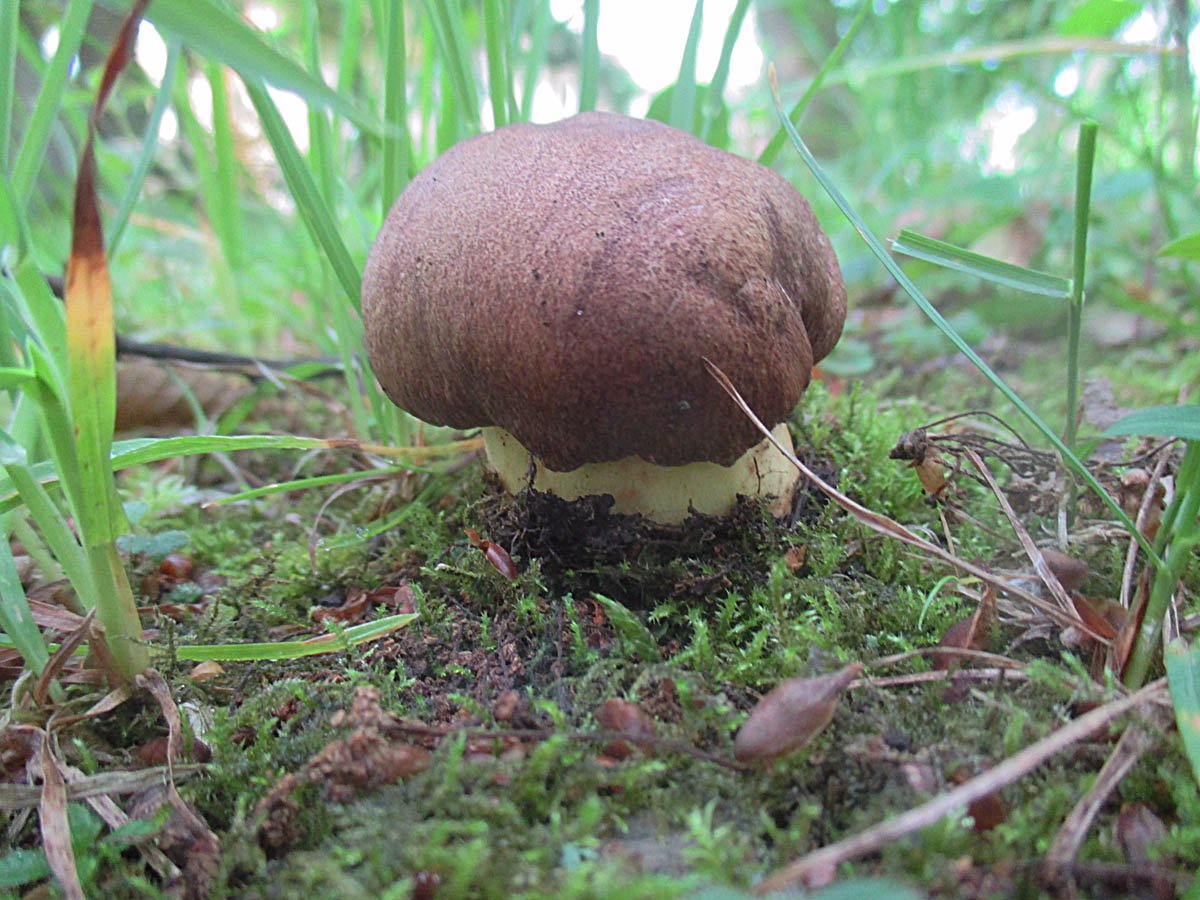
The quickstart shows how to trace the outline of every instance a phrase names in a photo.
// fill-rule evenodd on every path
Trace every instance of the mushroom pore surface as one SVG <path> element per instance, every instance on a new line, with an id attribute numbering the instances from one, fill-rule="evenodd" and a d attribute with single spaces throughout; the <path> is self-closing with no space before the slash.
<path id="1" fill-rule="evenodd" d="M 498 425 L 555 472 L 633 456 L 666 467 L 704 460 L 728 466 L 759 441 L 759 433 L 704 369 L 704 357 L 724 370 L 762 420 L 772 427 L 789 414 L 809 381 L 813 364 L 830 351 L 840 334 L 845 317 L 845 290 L 833 250 L 802 196 L 773 171 L 659 123 L 591 112 L 550 125 L 512 125 L 456 145 L 418 174 L 397 199 L 370 254 L 362 284 L 367 349 L 376 375 L 392 401 L 425 421 L 460 428 Z"/>

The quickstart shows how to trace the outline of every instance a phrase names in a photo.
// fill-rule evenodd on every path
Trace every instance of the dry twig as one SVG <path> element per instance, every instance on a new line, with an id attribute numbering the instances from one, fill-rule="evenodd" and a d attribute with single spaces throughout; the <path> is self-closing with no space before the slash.
<path id="1" fill-rule="evenodd" d="M 1076 804 L 1064 821 L 1048 852 L 1046 861 L 1051 871 L 1063 870 L 1073 863 L 1100 808 L 1128 772 L 1155 743 L 1155 738 L 1136 722 L 1126 729 L 1090 789 Z"/>
<path id="2" fill-rule="evenodd" d="M 1071 745 L 1107 727 L 1126 713 L 1167 698 L 1166 680 L 1160 679 L 1132 694 L 1107 703 L 1070 722 L 1048 736 L 961 785 L 923 804 L 836 843 L 816 850 L 780 869 L 755 887 L 755 894 L 763 894 L 786 889 L 802 881 L 811 873 L 827 871 L 842 863 L 876 851 L 887 845 L 934 823 L 974 801 L 1007 787 Z"/>
<path id="3" fill-rule="evenodd" d="M 1063 625 L 1076 628 L 1104 645 L 1108 642 L 1083 622 L 1073 610 L 1070 614 L 1033 593 L 975 564 L 962 559 L 934 543 L 924 539 L 888 517 L 868 509 L 828 484 L 793 454 L 780 444 L 745 401 L 725 373 L 705 357 L 704 362 L 709 372 L 773 446 L 815 486 L 858 519 L 866 527 L 915 547 L 961 571 L 966 572 L 1008 594 L 1019 598 Z"/>

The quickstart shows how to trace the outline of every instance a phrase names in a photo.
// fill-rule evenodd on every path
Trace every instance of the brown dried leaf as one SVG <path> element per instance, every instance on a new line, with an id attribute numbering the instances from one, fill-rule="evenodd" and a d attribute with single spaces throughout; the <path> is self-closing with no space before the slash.
<path id="1" fill-rule="evenodd" d="M 912 466 L 925 491 L 933 497 L 940 497 L 947 484 L 944 461 L 935 453 L 927 456 L 919 462 L 914 462 Z"/>
<path id="2" fill-rule="evenodd" d="M 335 621 L 342 624 L 353 624 L 364 619 L 371 609 L 370 597 L 367 592 L 361 589 L 352 589 L 345 600 L 340 606 L 332 608 L 320 607 L 313 610 L 311 616 L 314 622 L 321 623 L 328 621 Z"/>
<path id="3" fill-rule="evenodd" d="M 1155 866 L 1171 866 L 1176 862 L 1173 858 L 1160 858 L 1151 855 L 1151 849 L 1169 835 L 1169 829 L 1143 802 L 1133 802 L 1122 807 L 1116 823 L 1116 838 L 1130 866 L 1147 871 Z M 1176 895 L 1171 878 L 1164 873 L 1159 875 L 1150 875 L 1147 880 L 1152 896 L 1157 900 L 1169 900 Z"/>
<path id="4" fill-rule="evenodd" d="M 194 559 L 185 554 L 175 552 L 167 555 L 160 563 L 158 569 L 159 574 L 176 582 L 186 581 L 191 579 L 195 569 Z"/>
<path id="5" fill-rule="evenodd" d="M 1169 832 L 1162 820 L 1143 802 L 1133 802 L 1122 806 L 1116 825 L 1116 836 L 1128 863 L 1139 866 L 1156 861 L 1149 852 L 1152 847 L 1166 838 Z"/>
<path id="6" fill-rule="evenodd" d="M 813 678 L 794 678 L 781 683 L 759 701 L 737 734 L 734 747 L 737 760 L 744 763 L 768 764 L 805 746 L 827 726 L 835 712 L 840 694 L 862 671 L 862 663 L 855 662 L 832 674 Z"/>
<path id="7" fill-rule="evenodd" d="M 416 612 L 416 595 L 410 583 L 405 582 L 397 586 L 384 586 L 368 591 L 367 596 L 372 604 L 381 605 L 393 613 L 410 614 Z"/>
<path id="8" fill-rule="evenodd" d="M 1082 586 L 1089 573 L 1088 564 L 1051 548 L 1043 548 L 1041 552 L 1044 559 L 1051 572 L 1056 576 L 1063 587 L 1069 592 L 1077 590 Z"/>
<path id="9" fill-rule="evenodd" d="M 1108 664 L 1113 672 L 1123 673 L 1132 652 L 1133 645 L 1142 626 L 1149 594 L 1148 587 L 1144 581 L 1142 587 L 1135 593 L 1131 610 L 1122 610 L 1125 617 L 1116 637 L 1109 648 Z"/>
<path id="10" fill-rule="evenodd" d="M 51 686 L 65 668 L 73 660 L 74 651 L 92 636 L 95 610 L 82 619 L 78 627 L 62 639 L 58 648 L 51 656 L 35 685 L 32 694 L 34 700 L 40 707 L 46 703 Z"/>
<path id="11" fill-rule="evenodd" d="M 991 792 L 975 799 L 968 803 L 967 810 L 973 821 L 973 829 L 978 832 L 990 830 L 1006 821 L 1007 809 L 999 792 Z M 948 772 L 948 780 L 955 785 L 963 784 L 980 774 L 967 765 L 960 765 Z"/>
<path id="12" fill-rule="evenodd" d="M 1126 610 L 1118 604 L 1098 598 L 1089 598 L 1079 594 L 1072 594 L 1071 598 L 1074 608 L 1084 623 L 1104 639 L 1111 640 L 1116 638 L 1126 619 Z"/>
<path id="13" fill-rule="evenodd" d="M 635 702 L 613 698 L 603 702 L 595 711 L 595 719 L 606 730 L 618 732 L 629 737 L 637 747 L 649 755 L 651 751 L 651 742 L 655 735 L 654 720 Z M 608 745 L 604 751 L 607 755 L 616 759 L 625 759 L 634 752 L 632 747 L 624 741 L 617 741 Z"/>
<path id="14" fill-rule="evenodd" d="M 784 555 L 784 562 L 789 571 L 794 574 L 803 568 L 806 562 L 807 552 L 807 545 L 796 545 L 789 548 Z"/>
<path id="15" fill-rule="evenodd" d="M 136 431 L 170 432 L 195 426 L 195 416 L 188 395 L 192 395 L 209 418 L 216 416 L 249 391 L 250 387 L 245 377 L 191 367 L 166 365 L 142 359 L 125 357 L 119 362 L 116 375 L 116 409 L 115 430 L 119 432 Z"/>
<path id="16" fill-rule="evenodd" d="M 49 736 L 42 732 L 38 757 L 42 778 L 42 793 L 39 805 L 39 818 L 43 850 L 48 864 L 58 884 L 59 889 L 67 900 L 84 900 L 84 895 L 79 879 L 72 845 L 67 814 L 67 797 L 65 781 L 53 752 Z"/>
<path id="17" fill-rule="evenodd" d="M 148 766 L 162 766 L 168 762 L 168 738 L 163 736 L 151 740 L 143 744 L 136 749 L 135 754 L 142 763 Z M 193 738 L 191 756 L 191 760 L 200 763 L 211 762 L 212 752 L 208 745 L 197 738 Z M 174 762 L 179 760 L 170 760 Z"/>
<path id="18" fill-rule="evenodd" d="M 306 783 L 319 784 L 323 796 L 333 802 L 348 802 L 365 791 L 414 775 L 429 767 L 429 752 L 419 746 L 397 742 L 391 733 L 402 731 L 400 719 L 382 709 L 379 690 L 361 686 L 355 693 L 350 711 L 337 713 L 330 722 L 335 727 L 350 726 L 354 729 L 347 737 L 333 741 L 317 754 L 298 772 L 286 774 L 256 807 L 256 814 L 260 819 L 258 840 L 267 850 L 278 851 L 287 848 L 296 838 L 295 821 L 300 809 L 292 795 L 297 788 Z"/>
<path id="19" fill-rule="evenodd" d="M 191 680 L 198 682 L 206 681 L 224 674 L 225 670 L 216 660 L 207 660 L 197 664 L 189 673 L 186 677 Z"/>
<path id="20" fill-rule="evenodd" d="M 996 593 L 993 587 L 988 586 L 981 597 L 979 605 L 972 615 L 956 622 L 948 628 L 938 645 L 946 651 L 933 654 L 932 659 L 933 668 L 940 671 L 947 671 L 953 666 L 959 656 L 952 651 L 960 649 L 982 650 L 986 648 L 991 632 L 996 620 Z"/>

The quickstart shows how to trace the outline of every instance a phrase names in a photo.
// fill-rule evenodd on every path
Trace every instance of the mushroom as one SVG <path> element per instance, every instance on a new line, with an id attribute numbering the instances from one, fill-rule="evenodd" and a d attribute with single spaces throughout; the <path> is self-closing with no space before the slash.
<path id="1" fill-rule="evenodd" d="M 833 250 L 806 202 L 779 174 L 660 123 L 604 113 L 586 113 L 549 125 L 514 124 L 467 140 L 450 149 L 416 176 L 395 202 L 367 259 L 362 294 L 368 356 L 383 389 L 393 402 L 427 422 L 459 428 L 483 427 L 488 460 L 512 494 L 527 486 L 569 498 L 611 493 L 616 513 L 639 513 L 659 523 L 678 523 L 694 512 L 725 516 L 741 495 L 764 498 L 777 516 L 789 510 L 798 474 L 707 374 L 706 357 L 725 372 L 782 444 L 792 447 L 785 420 L 809 382 L 813 365 L 833 348 L 845 320 L 845 289 Z"/>

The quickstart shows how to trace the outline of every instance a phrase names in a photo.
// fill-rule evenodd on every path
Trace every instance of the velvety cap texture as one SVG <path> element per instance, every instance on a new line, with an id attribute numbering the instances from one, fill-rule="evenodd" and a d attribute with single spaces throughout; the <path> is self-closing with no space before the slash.
<path id="1" fill-rule="evenodd" d="M 829 352 L 840 335 L 845 315 L 845 289 L 833 250 L 804 199 L 777 173 L 662 124 L 603 113 L 587 113 L 550 125 L 513 125 L 461 142 L 424 169 L 397 199 L 369 256 L 362 285 L 367 352 L 384 391 L 396 404 L 428 422 L 462 428 L 493 425 L 506 429 L 549 468 L 560 471 L 635 455 L 664 466 L 707 460 L 727 465 L 760 440 L 758 432 L 703 368 L 705 356 L 726 372 L 768 427 L 786 418 L 808 384 L 813 364 Z"/>

